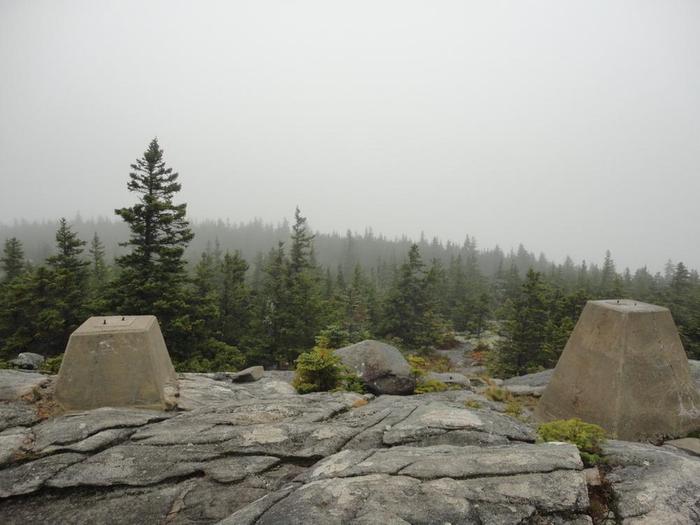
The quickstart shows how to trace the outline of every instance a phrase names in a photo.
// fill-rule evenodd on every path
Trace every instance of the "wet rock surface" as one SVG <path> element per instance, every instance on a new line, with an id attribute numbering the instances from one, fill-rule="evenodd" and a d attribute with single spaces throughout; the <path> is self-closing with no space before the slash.
<path id="1" fill-rule="evenodd" d="M 259 380 L 246 383 L 218 380 L 207 374 L 185 374 L 180 377 L 181 410 L 173 412 L 110 408 L 45 417 L 30 400 L 36 387 L 50 380 L 38 374 L 9 375 L 13 398 L 0 403 L 0 524 L 46 523 L 281 524 L 385 523 L 592 524 L 587 477 L 575 446 L 564 444 L 536 444 L 533 425 L 504 414 L 502 406 L 466 389 L 412 396 L 372 396 L 345 392 L 298 395 L 289 384 L 289 373 L 266 371 Z M 604 477 L 614 492 L 616 520 L 621 523 L 700 523 L 700 458 L 678 449 L 613 441 L 604 450 L 609 463 Z"/>

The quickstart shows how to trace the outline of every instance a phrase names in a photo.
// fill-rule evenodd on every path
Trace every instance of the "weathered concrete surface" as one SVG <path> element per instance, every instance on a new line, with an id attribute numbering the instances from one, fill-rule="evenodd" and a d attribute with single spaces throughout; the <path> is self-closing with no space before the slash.
<path id="1" fill-rule="evenodd" d="M 600 425 L 617 438 L 629 440 L 656 440 L 665 436 L 682 436 L 700 427 L 700 396 L 690 376 L 688 362 L 669 309 L 629 300 L 588 301 L 558 363 L 551 380 L 536 409 L 536 416 L 543 420 L 564 419 L 575 417 Z"/>
<path id="2" fill-rule="evenodd" d="M 335 351 L 345 365 L 358 374 L 362 379 L 368 391 L 374 394 L 408 395 L 413 393 L 416 385 L 416 380 L 411 374 L 410 366 L 399 350 L 394 347 L 378 341 L 367 340 L 339 349 Z"/>
<path id="3" fill-rule="evenodd" d="M 0 432 L 0 524 L 213 524 L 288 524 L 465 523 L 555 525 L 591 525 L 586 479 L 577 449 L 567 444 L 535 444 L 533 426 L 499 412 L 503 407 L 465 389 L 413 396 L 375 396 L 344 392 L 298 395 L 278 372 L 266 372 L 259 381 L 239 384 L 214 380 L 207 374 L 183 374 L 180 382 L 191 403 L 191 410 L 171 412 L 130 408 L 103 408 L 57 416 L 41 421 L 29 418 Z M 700 459 L 672 448 L 613 442 L 606 450 L 609 460 L 608 474 L 626 524 L 648 515 L 647 523 L 696 523 Z M 470 408 L 466 403 L 479 400 L 481 409 Z"/>
<path id="4" fill-rule="evenodd" d="M 115 407 L 133 406 L 166 409 L 175 407 L 177 388 L 177 379 L 156 318 L 151 316 L 92 317 L 80 326 L 70 337 L 58 376 L 55 395 L 58 402 L 67 410 L 82 410 L 108 406 Z"/>

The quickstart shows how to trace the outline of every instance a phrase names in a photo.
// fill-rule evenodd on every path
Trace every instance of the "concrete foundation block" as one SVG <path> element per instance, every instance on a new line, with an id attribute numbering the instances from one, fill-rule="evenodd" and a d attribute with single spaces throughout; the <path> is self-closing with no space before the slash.
<path id="1" fill-rule="evenodd" d="M 177 392 L 177 379 L 157 319 L 153 316 L 113 316 L 109 317 L 92 317 L 75 330 L 69 340 L 56 383 L 56 400 L 67 410 L 84 410 L 107 406 L 116 407 L 135 407 L 169 409 L 175 407 Z"/>
<path id="2" fill-rule="evenodd" d="M 587 303 L 558 362 L 550 382 L 544 392 L 535 412 L 537 418 L 544 421 L 577 417 L 585 421 L 600 425 L 615 438 L 634 441 L 655 441 L 664 437 L 678 437 L 700 428 L 700 396 L 690 375 L 688 361 L 670 312 L 666 308 L 631 300 L 602 300 Z"/>

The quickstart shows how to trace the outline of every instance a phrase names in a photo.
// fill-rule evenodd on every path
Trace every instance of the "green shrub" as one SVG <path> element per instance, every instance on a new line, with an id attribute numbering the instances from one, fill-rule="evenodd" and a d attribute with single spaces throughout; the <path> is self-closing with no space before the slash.
<path id="1" fill-rule="evenodd" d="M 473 400 L 469 400 L 465 401 L 465 406 L 468 408 L 476 409 L 480 409 L 483 405 L 477 400 L 471 399 Z"/>
<path id="2" fill-rule="evenodd" d="M 340 357 L 335 354 L 333 350 L 317 346 L 310 351 L 300 354 L 296 361 L 296 373 L 293 381 L 293 385 L 297 390 L 301 394 L 320 391 L 327 391 L 339 388 L 341 386 L 345 370 L 341 362 Z"/>
<path id="3" fill-rule="evenodd" d="M 244 365 L 245 359 L 242 353 L 235 347 L 211 338 L 202 343 L 197 354 L 184 361 L 178 361 L 174 363 L 175 371 L 180 372 L 202 373 L 221 372 L 236 372 Z"/>
<path id="4" fill-rule="evenodd" d="M 348 371 L 341 376 L 342 385 L 340 388 L 343 390 L 360 394 L 366 393 L 365 384 L 361 377 L 352 372 Z"/>
<path id="5" fill-rule="evenodd" d="M 484 394 L 487 398 L 493 401 L 500 402 L 507 402 L 512 401 L 512 394 L 508 391 L 497 386 L 491 385 L 485 390 Z"/>
<path id="6" fill-rule="evenodd" d="M 517 418 L 521 416 L 523 411 L 523 407 L 521 403 L 514 399 L 510 399 L 506 404 L 505 413 L 513 417 Z"/>
<path id="7" fill-rule="evenodd" d="M 425 358 L 415 355 L 409 355 L 408 360 L 410 368 L 411 375 L 416 378 L 424 376 L 427 370 L 427 362 Z"/>
<path id="8" fill-rule="evenodd" d="M 579 449 L 581 457 L 584 463 L 589 466 L 599 463 L 601 459 L 600 454 L 602 445 L 605 441 L 606 435 L 605 430 L 594 424 L 587 423 L 577 418 L 565 420 L 557 420 L 542 424 L 538 428 L 537 433 L 541 442 L 561 441 L 574 444 Z"/>
<path id="9" fill-rule="evenodd" d="M 438 380 L 431 379 L 423 382 L 419 383 L 414 392 L 417 394 L 429 393 L 434 392 L 442 392 L 448 390 L 450 387 L 446 384 Z"/>
<path id="10" fill-rule="evenodd" d="M 63 353 L 58 355 L 45 359 L 40 368 L 41 371 L 53 375 L 57 374 L 60 368 L 63 357 Z"/>

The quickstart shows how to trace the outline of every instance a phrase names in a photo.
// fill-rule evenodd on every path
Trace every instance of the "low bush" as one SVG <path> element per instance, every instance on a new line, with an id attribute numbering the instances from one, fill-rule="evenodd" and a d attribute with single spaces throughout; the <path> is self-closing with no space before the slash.
<path id="1" fill-rule="evenodd" d="M 300 354 L 296 361 L 296 367 L 293 385 L 299 393 L 303 394 L 312 392 L 333 390 L 339 387 L 343 378 L 344 372 L 344 368 L 339 357 L 330 349 L 318 346 L 310 351 Z"/>
<path id="2" fill-rule="evenodd" d="M 349 371 L 344 368 L 345 373 L 342 374 L 341 379 L 341 385 L 339 388 L 346 391 L 362 394 L 366 393 L 366 390 L 364 382 L 361 378 L 351 371 Z"/>
<path id="3" fill-rule="evenodd" d="M 505 413 L 513 417 L 518 418 L 522 415 L 523 407 L 521 403 L 512 397 L 506 404 Z"/>
<path id="4" fill-rule="evenodd" d="M 558 441 L 572 443 L 579 449 L 582 460 L 588 466 L 595 465 L 601 461 L 600 453 L 602 444 L 605 442 L 606 434 L 604 430 L 597 425 L 584 422 L 577 418 L 565 420 L 557 420 L 542 424 L 538 428 L 537 432 L 539 437 L 539 441 L 544 442 Z"/>
<path id="5" fill-rule="evenodd" d="M 445 356 L 441 356 L 432 351 L 422 355 L 409 355 L 407 359 L 411 368 L 411 372 L 414 377 L 420 377 L 424 375 L 428 372 L 434 372 L 443 373 L 451 371 L 453 367 L 451 361 Z"/>
<path id="6" fill-rule="evenodd" d="M 63 357 L 63 354 L 60 354 L 53 357 L 46 358 L 40 367 L 40 371 L 46 373 L 55 375 L 59 372 Z"/>
<path id="7" fill-rule="evenodd" d="M 245 363 L 243 355 L 238 348 L 216 340 L 212 338 L 208 340 L 201 347 L 201 352 L 187 360 L 174 362 L 176 372 L 208 373 L 215 372 L 235 372 L 241 369 Z"/>
<path id="8" fill-rule="evenodd" d="M 484 394 L 487 398 L 493 401 L 506 403 L 507 402 L 512 401 L 513 397 L 511 393 L 504 389 L 494 385 L 490 385 L 486 390 Z"/>
<path id="9" fill-rule="evenodd" d="M 468 355 L 476 365 L 482 365 L 485 363 L 490 350 L 490 346 L 486 343 L 481 340 Z"/>
<path id="10" fill-rule="evenodd" d="M 414 355 L 409 355 L 407 359 L 411 370 L 411 375 L 417 378 L 421 377 L 425 375 L 427 371 L 427 362 L 425 358 L 420 356 Z"/>
<path id="11" fill-rule="evenodd" d="M 438 380 L 430 379 L 432 380 L 423 381 L 417 385 L 414 392 L 417 394 L 429 393 L 434 392 L 442 392 L 448 390 L 450 387 L 446 384 Z"/>

